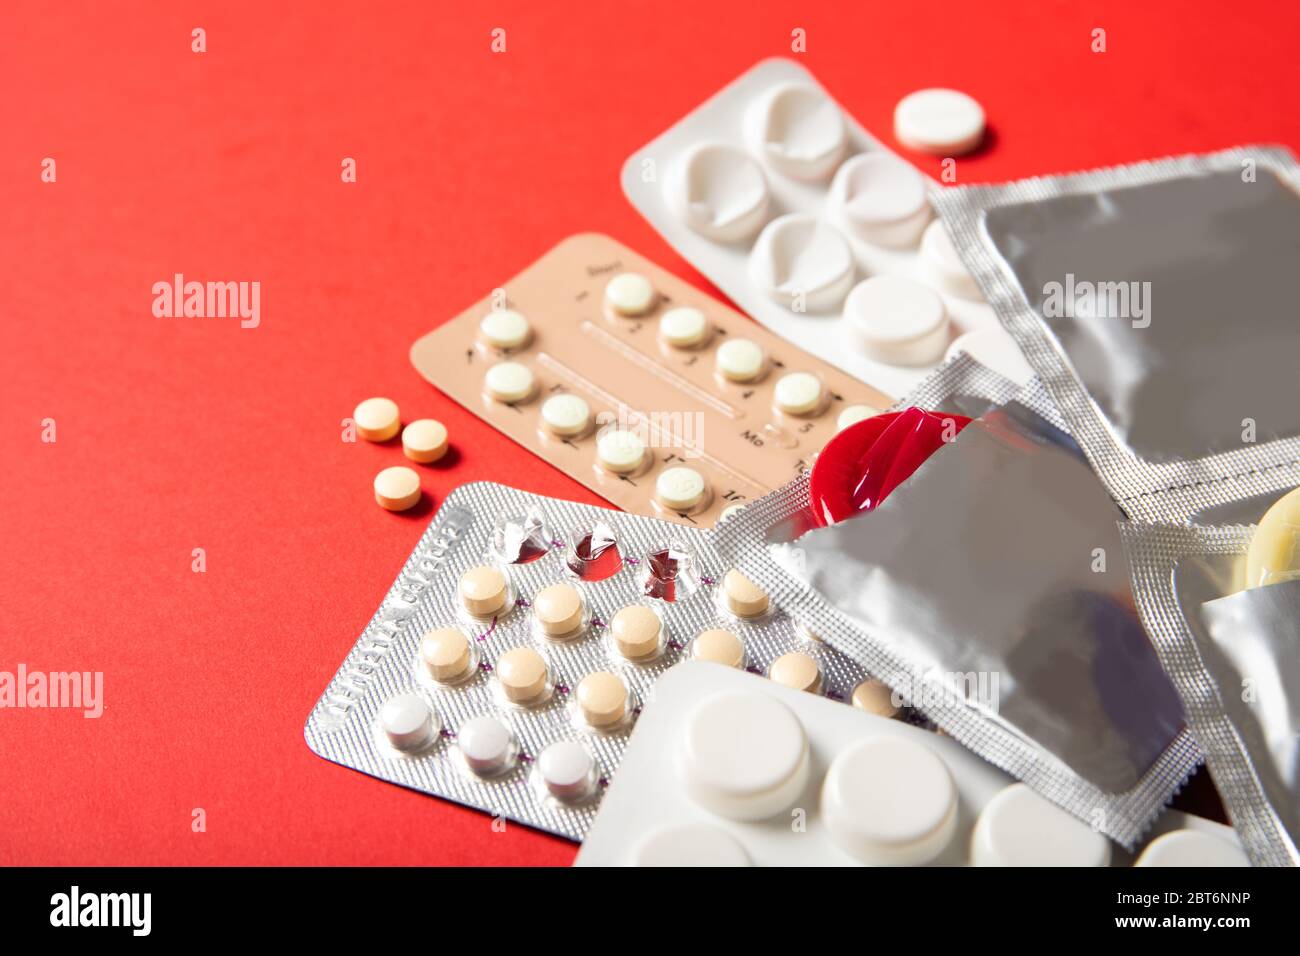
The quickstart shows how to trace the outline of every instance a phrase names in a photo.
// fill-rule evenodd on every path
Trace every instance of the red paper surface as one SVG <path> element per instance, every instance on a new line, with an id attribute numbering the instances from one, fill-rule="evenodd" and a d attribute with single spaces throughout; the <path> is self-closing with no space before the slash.
<path id="1" fill-rule="evenodd" d="M 961 181 L 990 181 L 1259 141 L 1300 144 L 1295 51 L 1300 5 L 1191 3 L 732 3 L 550 4 L 168 3 L 6 3 L 0 14 L 0 324 L 0 670 L 102 670 L 107 708 L 98 721 L 64 710 L 0 710 L 0 864 L 570 863 L 575 846 L 513 825 L 497 834 L 485 815 L 376 781 L 315 757 L 301 739 L 307 712 L 362 628 L 430 517 L 384 514 L 371 499 L 374 472 L 404 461 L 397 447 L 342 443 L 339 424 L 361 398 L 384 393 L 399 402 L 405 419 L 431 415 L 447 423 L 456 450 L 445 464 L 424 470 L 424 488 L 438 500 L 466 480 L 501 479 L 531 491 L 594 502 L 589 492 L 493 432 L 422 381 L 406 361 L 410 342 L 577 230 L 603 230 L 704 286 L 623 200 L 617 176 L 624 157 L 762 57 L 788 54 L 792 29 L 807 31 L 806 65 L 862 123 L 892 143 L 892 106 L 919 86 L 955 85 L 984 103 L 994 132 L 990 149 L 959 164 Z M 179 272 L 192 279 L 262 282 L 261 327 L 244 330 L 231 320 L 155 319 L 151 286 Z M 342 158 L 357 159 L 358 183 L 340 182 Z M 1106 29 L 1108 53 L 1090 53 L 1092 28 Z M 192 28 L 207 30 L 207 53 L 191 53 Z M 507 53 L 490 52 L 492 28 L 506 29 Z M 207 573 L 191 572 L 192 548 L 206 549 Z M 57 183 L 40 181 L 43 158 L 56 159 Z M 40 441 L 44 418 L 56 420 L 57 442 Z M 206 833 L 192 832 L 193 809 L 206 811 Z"/>

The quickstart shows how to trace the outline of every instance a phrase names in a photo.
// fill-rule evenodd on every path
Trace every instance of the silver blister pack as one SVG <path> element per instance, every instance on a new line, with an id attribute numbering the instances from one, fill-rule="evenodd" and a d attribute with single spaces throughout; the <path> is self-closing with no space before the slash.
<path id="1" fill-rule="evenodd" d="M 960 742 L 1130 848 L 1199 763 L 1199 753 L 1185 727 L 1182 706 L 1137 618 L 1117 523 L 1123 516 L 1067 433 L 1038 382 L 1019 389 L 964 356 L 938 370 L 905 402 L 934 410 L 981 416 L 928 460 L 869 514 L 826 527 L 814 527 L 806 477 L 754 503 L 718 529 L 718 548 L 802 624 L 863 665 Z"/>
<path id="2" fill-rule="evenodd" d="M 308 745 L 320 756 L 388 781 L 465 804 L 572 839 L 582 839 L 599 805 L 602 786 L 613 776 L 635 720 L 635 710 L 650 700 L 656 678 L 689 652 L 690 641 L 703 630 L 722 627 L 741 637 L 747 670 L 763 673 L 778 656 L 799 649 L 818 661 L 825 696 L 848 701 L 854 687 L 868 676 L 864 667 L 801 631 L 778 605 L 750 621 L 734 618 L 720 599 L 720 585 L 727 569 L 713 544 L 714 531 L 553 499 L 486 482 L 463 485 L 446 498 L 371 620 L 312 711 L 304 730 Z M 559 740 L 578 741 L 594 757 L 596 784 L 590 798 L 571 803 L 555 799 L 537 783 L 536 758 L 547 745 Z M 470 717 L 493 715 L 512 729 L 519 760 L 504 773 L 486 779 L 470 772 L 458 750 L 457 731 Z M 588 728 L 575 715 L 574 690 L 585 675 L 612 671 L 626 682 L 633 718 L 606 732 Z M 510 705 L 498 692 L 492 667 L 503 653 L 519 646 L 537 650 L 549 665 L 548 699 L 533 708 Z M 391 697 L 418 694 L 435 712 L 442 732 L 416 753 L 395 751 L 378 727 L 379 710 Z M 420 669 L 419 644 L 427 630 L 460 626 L 472 640 L 475 668 L 469 679 L 447 686 L 436 684 Z M 612 645 L 607 625 L 620 607 L 645 603 L 661 616 L 666 642 L 661 655 L 646 664 L 624 660 Z M 532 616 L 532 597 L 546 586 L 570 581 L 583 593 L 587 609 L 581 634 L 561 642 L 539 634 Z M 466 570 L 486 564 L 502 568 L 509 585 L 510 603 L 494 621 L 466 622 L 458 597 L 458 580 Z M 572 558 L 590 533 L 615 542 L 621 567 L 603 580 L 583 580 L 586 569 Z M 652 579 L 649 565 L 670 552 L 675 560 L 674 602 L 647 595 L 647 589 L 662 594 L 662 574 Z"/>

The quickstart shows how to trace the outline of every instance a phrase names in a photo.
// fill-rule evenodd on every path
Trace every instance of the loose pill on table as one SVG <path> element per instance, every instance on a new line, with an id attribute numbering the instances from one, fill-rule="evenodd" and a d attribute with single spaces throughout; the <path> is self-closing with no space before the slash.
<path id="1" fill-rule="evenodd" d="M 837 417 L 837 430 L 842 430 L 858 422 L 874 416 L 880 414 L 880 410 L 864 405 L 849 405 L 842 409 Z"/>
<path id="2" fill-rule="evenodd" d="M 692 468 L 681 466 L 675 466 L 665 470 L 657 477 L 655 494 L 657 499 L 662 506 L 669 510 L 681 512 L 689 512 L 703 504 L 707 497 L 707 483 L 701 474 Z"/>
<path id="3" fill-rule="evenodd" d="M 519 647 L 506 652 L 496 662 L 496 676 L 506 698 L 513 703 L 526 704 L 539 700 L 546 692 L 549 672 L 545 662 L 539 653 L 531 648 Z"/>
<path id="4" fill-rule="evenodd" d="M 577 802 L 588 796 L 594 788 L 594 760 L 585 747 L 575 741 L 561 740 L 550 744 L 540 754 L 537 762 L 538 772 L 548 792 L 556 799 L 568 802 Z"/>
<path id="5" fill-rule="evenodd" d="M 511 309 L 500 309 L 489 312 L 480 322 L 479 331 L 481 339 L 492 347 L 505 351 L 516 349 L 528 343 L 531 338 L 531 326 L 527 318 L 519 312 Z"/>
<path id="6" fill-rule="evenodd" d="M 387 441 L 397 434 L 400 427 L 400 419 L 398 405 L 388 398 L 378 397 L 365 400 L 356 406 L 353 416 L 357 434 L 364 439 L 375 442 Z"/>
<path id="7" fill-rule="evenodd" d="M 659 334 L 666 343 L 678 348 L 693 348 L 704 342 L 710 331 L 709 321 L 701 310 L 691 307 L 679 307 L 668 310 L 659 320 Z"/>
<path id="8" fill-rule="evenodd" d="M 751 581 L 738 570 L 732 569 L 723 578 L 723 594 L 726 605 L 731 612 L 742 618 L 752 618 L 764 614 L 769 606 L 769 598 L 766 592 Z"/>
<path id="9" fill-rule="evenodd" d="M 734 338 L 722 343 L 716 351 L 716 368 L 723 377 L 729 380 L 739 382 L 748 382 L 757 379 L 765 369 L 766 359 L 763 349 L 752 341 L 741 338 Z"/>
<path id="10" fill-rule="evenodd" d="M 599 464 L 607 470 L 616 474 L 631 474 L 641 468 L 646 459 L 646 447 L 644 441 L 634 432 L 623 429 L 606 429 L 597 438 L 597 456 Z"/>
<path id="11" fill-rule="evenodd" d="M 572 437 L 586 432 L 591 422 L 591 414 L 589 404 L 581 397 L 570 393 L 553 395 L 542 404 L 541 413 L 544 424 L 553 434 L 563 437 Z"/>
<path id="12" fill-rule="evenodd" d="M 687 150 L 665 178 L 665 199 L 672 212 L 696 233 L 719 242 L 737 242 L 750 238 L 760 229 L 768 214 L 770 197 L 767 181 L 758 164 L 740 148 L 720 143 L 701 143 Z"/>
<path id="13" fill-rule="evenodd" d="M 756 821 L 771 817 L 789 808 L 805 787 L 809 773 L 809 743 L 802 724 L 789 708 L 768 694 L 751 692 L 725 692 L 706 699 L 688 716 L 683 741 L 681 768 L 688 793 L 696 803 L 719 816 L 738 821 Z"/>
<path id="14" fill-rule="evenodd" d="M 709 629 L 700 633 L 694 640 L 691 651 L 693 659 L 713 662 L 736 668 L 741 667 L 744 657 L 743 643 L 733 632 L 723 629 Z"/>
<path id="15" fill-rule="evenodd" d="M 408 424 L 402 432 L 403 453 L 411 460 L 422 463 L 431 463 L 440 459 L 445 455 L 448 445 L 448 434 L 444 424 L 432 419 L 419 419 Z"/>
<path id="16" fill-rule="evenodd" d="M 428 631 L 422 636 L 420 647 L 420 657 L 429 674 L 436 680 L 442 682 L 453 682 L 465 677 L 471 667 L 472 657 L 470 644 L 465 634 L 454 628 L 443 628 Z"/>
<path id="17" fill-rule="evenodd" d="M 505 404 L 515 404 L 525 401 L 533 395 L 536 386 L 534 374 L 526 365 L 511 361 L 502 361 L 490 367 L 485 376 L 485 387 L 490 397 Z"/>
<path id="18" fill-rule="evenodd" d="M 502 772 L 514 764 L 518 749 L 514 734 L 504 723 L 491 715 L 480 715 L 463 723 L 457 733 L 456 742 L 469 769 L 480 776 L 491 776 Z"/>
<path id="19" fill-rule="evenodd" d="M 535 617 L 544 633 L 552 637 L 561 637 L 571 635 L 580 628 L 583 618 L 584 607 L 582 597 L 575 587 L 566 583 L 558 583 L 547 587 L 535 594 L 532 605 Z"/>
<path id="20" fill-rule="evenodd" d="M 1296 488 L 1282 497 L 1271 506 L 1260 520 L 1248 546 L 1246 565 L 1246 587 L 1253 588 L 1300 578 L 1300 488 Z"/>
<path id="21" fill-rule="evenodd" d="M 820 805 L 823 819 L 836 844 L 860 862 L 880 866 L 907 866 L 927 864 L 942 854 L 950 843 L 957 824 L 957 791 L 950 772 L 942 760 L 922 744 L 905 738 L 881 735 L 860 741 L 834 758 L 823 782 Z"/>
<path id="22" fill-rule="evenodd" d="M 1182 829 L 1163 834 L 1149 843 L 1133 865 L 1139 867 L 1247 867 L 1251 865 L 1249 859 L 1242 849 L 1230 842 L 1228 838 L 1191 829 Z"/>
<path id="23" fill-rule="evenodd" d="M 876 275 L 863 281 L 853 288 L 845 302 L 844 316 L 855 333 L 863 350 L 869 357 L 888 364 L 903 366 L 917 366 L 935 363 L 943 356 L 948 340 L 949 320 L 946 307 L 939 295 L 923 284 L 902 276 Z"/>
<path id="24" fill-rule="evenodd" d="M 881 681 L 873 678 L 862 681 L 856 685 L 851 694 L 851 702 L 853 706 L 872 714 L 883 717 L 892 718 L 900 712 L 900 708 L 894 703 L 892 690 Z"/>
<path id="25" fill-rule="evenodd" d="M 649 279 L 640 273 L 626 272 L 615 276 L 607 283 L 605 291 L 605 301 L 613 311 L 622 316 L 635 317 L 650 311 L 656 302 L 655 290 Z"/>
<path id="26" fill-rule="evenodd" d="M 804 415 L 817 411 L 823 403 L 824 391 L 820 380 L 813 374 L 802 372 L 793 372 L 782 376 L 776 383 L 774 391 L 774 401 L 777 408 L 782 412 L 793 415 Z"/>
<path id="27" fill-rule="evenodd" d="M 643 605 L 629 605 L 618 611 L 611 620 L 610 631 L 619 653 L 629 660 L 642 660 L 656 655 L 660 649 L 662 626 L 659 616 L 651 609 Z"/>
<path id="28" fill-rule="evenodd" d="M 420 500 L 421 492 L 419 475 L 409 467 L 401 466 L 393 466 L 382 470 L 376 476 L 373 483 L 376 502 L 383 508 L 390 511 L 404 511 L 414 506 Z"/>
<path id="29" fill-rule="evenodd" d="M 417 750 L 425 746 L 441 728 L 441 724 L 433 710 L 423 698 L 416 694 L 406 693 L 389 698 L 380 708 L 379 722 L 390 743 L 397 749 L 408 751 Z"/>
<path id="30" fill-rule="evenodd" d="M 891 155 L 867 152 L 854 157 L 839 169 L 831 186 L 830 202 L 849 231 L 866 242 L 885 247 L 908 249 L 915 248 L 932 216 L 926 181 L 917 170 Z"/>
<path id="31" fill-rule="evenodd" d="M 618 724 L 627 715 L 628 689 L 620 678 L 610 672 L 597 672 L 586 675 L 579 683 L 576 694 L 579 707 L 586 722 L 594 727 L 603 728 Z"/>
<path id="32" fill-rule="evenodd" d="M 508 592 L 505 576 L 499 569 L 484 565 L 470 569 L 461 576 L 458 587 L 461 604 L 474 617 L 488 617 L 499 612 L 506 603 Z"/>
<path id="33" fill-rule="evenodd" d="M 815 694 L 821 690 L 822 676 L 818 664 L 810 655 L 796 650 L 780 656 L 769 666 L 768 677 L 775 682 L 790 688 Z"/>
<path id="34" fill-rule="evenodd" d="M 985 113 L 979 103 L 967 94 L 955 90 L 931 87 L 908 94 L 896 106 L 894 120 L 895 134 L 900 143 L 911 149 L 940 156 L 956 156 L 971 152 L 979 146 L 983 139 L 985 128 Z"/>
<path id="35" fill-rule="evenodd" d="M 653 832 L 643 839 L 633 852 L 632 865 L 639 867 L 745 867 L 751 865 L 750 858 L 741 843 L 719 827 L 701 823 L 691 823 L 666 826 Z"/>
<path id="36" fill-rule="evenodd" d="M 981 812 L 971 837 L 971 859 L 976 866 L 1071 866 L 1104 867 L 1110 862 L 1110 843 L 1104 835 L 1050 802 L 1022 782 L 1007 787 L 994 796 Z"/>

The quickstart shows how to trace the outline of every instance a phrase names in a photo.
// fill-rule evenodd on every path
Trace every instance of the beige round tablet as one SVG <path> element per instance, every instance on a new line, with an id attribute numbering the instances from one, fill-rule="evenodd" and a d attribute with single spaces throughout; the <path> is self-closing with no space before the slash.
<path id="1" fill-rule="evenodd" d="M 353 418 L 357 433 L 364 439 L 376 442 L 386 441 L 396 435 L 400 427 L 400 419 L 398 405 L 390 399 L 381 397 L 366 399 L 355 407 Z"/>
<path id="2" fill-rule="evenodd" d="M 710 629 L 702 632 L 695 638 L 691 651 L 693 659 L 713 662 L 736 668 L 742 665 L 744 657 L 743 643 L 733 632 L 723 629 Z"/>
<path id="3" fill-rule="evenodd" d="M 576 694 L 579 707 L 586 722 L 594 727 L 608 727 L 619 723 L 626 716 L 628 707 L 628 689 L 620 678 L 610 672 L 597 672 L 586 675 L 579 683 Z"/>
<path id="4" fill-rule="evenodd" d="M 854 689 L 851 696 L 852 705 L 869 713 L 883 717 L 892 718 L 900 712 L 900 708 L 893 703 L 893 691 L 881 681 L 872 678 L 860 682 Z"/>
<path id="5" fill-rule="evenodd" d="M 442 682 L 454 682 L 464 677 L 470 669 L 472 658 L 469 640 L 462 632 L 454 628 L 442 628 L 426 632 L 421 639 L 420 650 L 420 657 L 429 674 L 436 680 Z"/>
<path id="6" fill-rule="evenodd" d="M 392 511 L 404 511 L 414 506 L 420 500 L 421 492 L 419 475 L 413 470 L 404 466 L 394 466 L 381 470 L 375 478 L 373 483 L 376 502 L 384 509 Z"/>
<path id="7" fill-rule="evenodd" d="M 681 512 L 688 512 L 702 505 L 707 500 L 707 484 L 702 475 L 694 469 L 683 466 L 677 466 L 666 469 L 656 479 L 656 498 L 662 506 L 669 510 Z"/>
<path id="8" fill-rule="evenodd" d="M 659 322 L 659 332 L 662 339 L 668 344 L 678 348 L 693 348 L 703 343 L 709 336 L 710 328 L 707 318 L 701 310 L 691 307 L 676 307 L 664 313 Z"/>
<path id="9" fill-rule="evenodd" d="M 505 576 L 499 569 L 488 566 L 478 566 L 467 571 L 461 576 L 458 588 L 460 600 L 466 611 L 477 617 L 486 617 L 496 614 L 504 607 L 508 593 Z"/>
<path id="10" fill-rule="evenodd" d="M 642 660 L 656 655 L 660 648 L 662 625 L 658 615 L 648 607 L 641 605 L 631 605 L 623 608 L 615 614 L 611 624 L 611 631 L 615 644 L 622 655 L 631 660 Z"/>
<path id="11" fill-rule="evenodd" d="M 837 417 L 837 429 L 842 430 L 858 422 L 874 416 L 880 414 L 880 410 L 864 405 L 851 405 L 843 408 Z"/>
<path id="12" fill-rule="evenodd" d="M 545 634 L 552 637 L 562 637 L 571 635 L 581 627 L 583 615 L 583 600 L 577 589 L 566 583 L 557 583 L 546 588 L 536 594 L 533 601 L 533 610 L 538 624 Z"/>
<path id="13" fill-rule="evenodd" d="M 495 669 L 498 682 L 507 699 L 514 703 L 525 704 L 532 703 L 543 697 L 547 689 L 548 669 L 541 655 L 531 648 L 519 647 L 506 652 L 498 658 Z"/>
<path id="14" fill-rule="evenodd" d="M 507 309 L 490 311 L 480 322 L 479 333 L 482 340 L 492 347 L 503 350 L 512 350 L 527 344 L 531 337 L 531 326 L 526 317 L 518 311 Z"/>
<path id="15" fill-rule="evenodd" d="M 728 380 L 740 382 L 748 382 L 757 379 L 764 370 L 765 356 L 762 347 L 750 340 L 737 338 L 728 340 L 720 345 L 716 352 L 716 366 L 719 373 Z"/>
<path id="16" fill-rule="evenodd" d="M 616 474 L 629 474 L 638 470 L 645 461 L 646 449 L 644 441 L 636 433 L 623 429 L 605 429 L 597 439 L 597 456 L 599 464 L 607 470 Z"/>
<path id="17" fill-rule="evenodd" d="M 551 396 L 543 404 L 541 410 L 542 419 L 547 429 L 553 434 L 564 437 L 570 437 L 582 434 L 588 429 L 591 421 L 590 407 L 585 400 L 574 394 L 564 393 Z"/>
<path id="18" fill-rule="evenodd" d="M 737 570 L 733 569 L 728 571 L 723 580 L 723 593 L 728 609 L 739 617 L 750 618 L 759 616 L 767 611 L 769 604 L 768 594 Z"/>
<path id="19" fill-rule="evenodd" d="M 820 670 L 815 660 L 808 654 L 796 651 L 785 654 L 775 660 L 769 667 L 768 676 L 775 682 L 793 689 L 817 694 L 821 690 L 822 679 Z"/>
<path id="20" fill-rule="evenodd" d="M 503 361 L 490 367 L 485 376 L 485 387 L 490 397 L 503 403 L 512 404 L 524 401 L 531 397 L 535 388 L 535 378 L 531 370 L 526 365 L 511 361 Z"/>
<path id="21" fill-rule="evenodd" d="M 611 279 L 605 288 L 605 300 L 611 310 L 620 315 L 632 317 L 641 315 L 649 311 L 655 304 L 655 290 L 649 279 L 638 273 L 626 272 L 618 275 Z"/>
<path id="22" fill-rule="evenodd" d="M 820 380 L 812 374 L 803 372 L 794 372 L 782 376 L 776 383 L 774 391 L 774 405 L 782 412 L 793 415 L 805 415 L 818 410 L 823 402 L 823 389 Z"/>
<path id="23" fill-rule="evenodd" d="M 407 425 L 402 432 L 403 453 L 411 460 L 423 463 L 435 462 L 445 455 L 448 445 L 448 434 L 444 424 L 432 419 L 419 419 Z"/>

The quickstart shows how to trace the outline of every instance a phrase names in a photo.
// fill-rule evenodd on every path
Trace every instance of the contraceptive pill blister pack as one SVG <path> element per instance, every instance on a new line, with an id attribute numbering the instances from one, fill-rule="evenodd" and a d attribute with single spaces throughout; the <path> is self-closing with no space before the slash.
<path id="1" fill-rule="evenodd" d="M 942 359 L 953 335 L 975 331 L 1006 339 L 931 210 L 930 198 L 939 188 L 874 138 L 835 103 L 803 66 L 785 58 L 761 62 L 626 160 L 622 173 L 623 190 L 634 206 L 687 259 L 755 319 L 784 338 L 897 398 L 908 392 Z"/>

